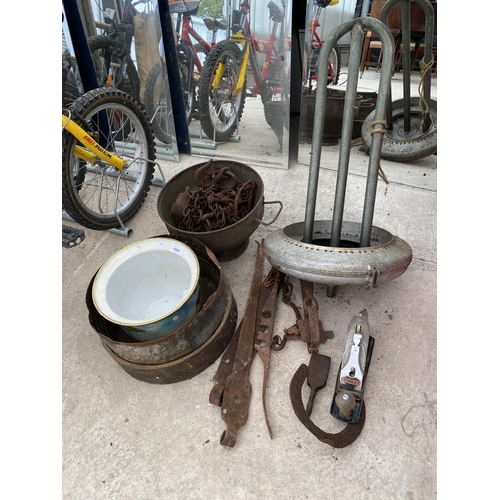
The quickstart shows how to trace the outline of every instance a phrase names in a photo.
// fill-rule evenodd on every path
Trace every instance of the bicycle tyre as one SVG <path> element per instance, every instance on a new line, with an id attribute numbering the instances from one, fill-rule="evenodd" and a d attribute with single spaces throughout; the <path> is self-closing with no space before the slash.
<path id="1" fill-rule="evenodd" d="M 78 82 L 79 76 L 77 72 L 76 58 L 71 56 L 67 52 L 63 54 L 62 67 L 62 108 L 66 107 L 77 98 L 81 95 L 81 93 Z"/>
<path id="2" fill-rule="evenodd" d="M 194 77 L 195 83 L 194 87 L 195 95 L 194 111 L 192 116 L 192 120 L 199 120 L 199 82 L 201 74 L 195 64 L 194 69 Z M 203 70 L 204 65 L 209 52 L 205 46 L 200 43 L 196 43 L 194 46 L 194 50 L 200 61 Z"/>
<path id="3" fill-rule="evenodd" d="M 107 82 L 109 67 L 110 69 L 112 51 L 115 50 L 115 40 L 105 35 L 89 36 L 88 43 L 93 61 L 99 86 L 104 87 L 108 85 Z M 137 70 L 132 59 L 129 54 L 124 61 L 123 77 L 121 82 L 114 86 L 130 95 L 135 100 L 140 102 L 140 82 Z"/>
<path id="4" fill-rule="evenodd" d="M 277 137 L 280 147 L 280 151 L 282 150 L 283 136 L 283 129 L 288 127 L 288 120 L 284 117 L 288 114 L 289 108 L 289 103 L 287 98 L 289 85 L 287 77 L 284 72 L 284 65 L 280 62 L 275 61 L 270 63 L 268 74 L 262 84 L 261 93 L 261 99 L 263 106 L 265 119 Z M 281 92 L 274 92 L 275 87 L 280 88 Z"/>
<path id="5" fill-rule="evenodd" d="M 88 132 L 97 139 L 102 112 L 106 112 L 111 132 L 111 141 L 104 146 L 118 156 L 128 161 L 127 167 L 119 177 L 116 169 L 99 160 L 96 164 L 85 163 L 75 155 L 75 146 L 80 142 L 63 128 L 62 137 L 62 194 L 63 208 L 74 221 L 89 229 L 106 230 L 114 228 L 129 220 L 140 208 L 147 196 L 153 179 L 155 154 L 154 137 L 149 121 L 141 105 L 124 92 L 113 88 L 99 88 L 84 94 L 72 103 L 69 108 L 73 117 L 80 115 L 85 121 L 84 125 Z M 117 126 L 124 127 L 126 123 L 130 131 L 127 137 L 119 142 L 116 137 L 120 136 Z M 117 208 L 115 214 L 115 199 Z"/>
<path id="6" fill-rule="evenodd" d="M 339 79 L 340 65 L 340 50 L 339 46 L 336 42 L 333 46 L 329 56 L 329 61 L 332 66 L 332 70 L 328 69 L 328 75 L 327 80 L 329 85 L 336 85 Z M 313 47 L 310 58 L 309 70 L 311 78 L 316 77 L 317 79 L 317 63 L 321 47 Z"/>
<path id="7" fill-rule="evenodd" d="M 188 127 L 192 119 L 195 111 L 196 101 L 194 75 L 194 62 L 192 49 L 183 39 L 177 44 L 176 49 L 183 97 L 186 114 L 186 119 Z"/>
<path id="8" fill-rule="evenodd" d="M 145 84 L 145 92 L 144 97 L 146 112 L 151 122 L 154 134 L 157 139 L 162 142 L 168 144 L 172 143 L 172 133 L 170 125 L 171 106 L 169 85 L 166 73 L 166 69 L 162 63 L 158 62 L 151 69 L 147 77 Z"/>
<path id="9" fill-rule="evenodd" d="M 209 53 L 200 78 L 199 89 L 199 109 L 201 126 L 205 134 L 216 142 L 223 142 L 228 140 L 237 128 L 243 112 L 246 94 L 246 77 L 241 91 L 234 97 L 232 93 L 236 85 L 241 65 L 241 51 L 237 44 L 228 40 L 224 40 L 215 45 Z M 219 85 L 213 90 L 212 83 L 221 62 L 226 65 Z"/>
<path id="10" fill-rule="evenodd" d="M 196 43 L 195 45 L 194 43 L 194 50 L 198 56 L 203 67 L 206 59 L 206 57 L 209 53 L 205 46 L 200 43 Z"/>

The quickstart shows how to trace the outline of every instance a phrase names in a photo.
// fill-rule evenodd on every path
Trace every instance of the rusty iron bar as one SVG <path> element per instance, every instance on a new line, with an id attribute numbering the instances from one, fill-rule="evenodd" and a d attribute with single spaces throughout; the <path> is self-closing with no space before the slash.
<path id="1" fill-rule="evenodd" d="M 252 387 L 249 378 L 249 372 L 255 352 L 254 347 L 256 324 L 257 324 L 260 290 L 265 256 L 262 244 L 257 242 L 258 247 L 253 277 L 242 322 L 231 375 L 226 378 L 221 407 L 221 416 L 227 427 L 220 438 L 220 444 L 229 447 L 234 447 L 239 429 L 247 423 Z"/>
<path id="2" fill-rule="evenodd" d="M 254 348 L 261 358 L 263 363 L 264 368 L 262 390 L 262 403 L 266 425 L 271 439 L 273 435 L 268 416 L 266 401 L 266 392 L 270 366 L 271 348 L 273 341 L 273 336 L 277 299 L 283 277 L 283 275 L 276 269 L 272 267 L 263 285 L 270 290 L 265 300 L 261 300 L 259 304 L 259 312 L 260 316 L 257 325 L 257 332 L 256 341 Z M 261 291 L 261 298 L 264 296 Z"/>
<path id="3" fill-rule="evenodd" d="M 213 379 L 214 385 L 210 394 L 209 399 L 210 403 L 220 407 L 222 402 L 226 379 L 232 372 L 242 324 L 241 320 L 228 346 L 221 359 L 217 370 Z M 278 278 L 278 271 L 272 267 L 261 286 L 259 296 L 259 311 L 263 311 L 270 295 L 273 291 L 274 280 Z M 280 282 L 283 275 L 279 273 Z M 257 352 L 257 351 L 254 352 L 254 356 Z"/>

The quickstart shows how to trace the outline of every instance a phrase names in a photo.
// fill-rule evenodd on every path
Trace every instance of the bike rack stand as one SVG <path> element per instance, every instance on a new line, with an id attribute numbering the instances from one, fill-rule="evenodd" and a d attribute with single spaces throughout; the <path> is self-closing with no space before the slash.
<path id="1" fill-rule="evenodd" d="M 215 150 L 218 144 L 214 139 L 210 140 L 210 139 L 203 131 L 200 122 L 200 129 L 199 133 L 197 132 L 190 132 L 191 141 L 191 145 L 204 149 L 210 149 Z M 226 142 L 240 142 L 241 138 L 238 132 L 238 127 L 237 129 L 237 133 L 229 138 Z M 194 140 L 194 138 L 198 138 Z"/>
<path id="2" fill-rule="evenodd" d="M 318 61 L 318 75 L 309 178 L 304 222 L 293 224 L 271 234 L 264 240 L 264 247 L 268 261 L 281 272 L 302 280 L 328 285 L 327 294 L 331 298 L 337 285 L 364 284 L 368 287 L 376 287 L 378 283 L 390 280 L 403 274 L 412 261 L 412 249 L 406 242 L 383 229 L 373 226 L 373 219 L 382 143 L 386 128 L 385 113 L 390 92 L 391 77 L 395 46 L 391 32 L 380 20 L 364 17 L 344 23 L 333 30 L 324 42 Z M 354 118 L 354 112 L 364 27 L 379 35 L 384 51 L 375 116 L 371 126 L 372 144 L 369 161 L 362 222 L 343 222 L 343 215 Z M 325 118 L 328 56 L 336 42 L 350 31 L 352 36 L 345 101 L 345 110 L 343 118 L 333 217 L 332 221 L 314 221 L 315 213 L 324 122 Z"/>
<path id="3" fill-rule="evenodd" d="M 119 221 L 120 227 L 109 229 L 105 231 L 113 233 L 126 237 L 130 237 L 134 231 L 130 228 L 126 227 L 119 216 L 117 212 L 116 203 L 115 204 L 115 215 Z M 166 184 L 166 180 L 162 170 L 158 162 L 150 160 L 146 158 L 137 158 L 148 162 L 153 163 L 160 173 L 162 180 L 155 177 L 153 179 L 152 184 L 157 186 L 162 187 Z M 62 219 L 75 222 L 67 212 L 63 210 L 62 213 Z M 121 175 L 117 174 L 117 182 L 119 183 L 120 176 Z"/>
<path id="4" fill-rule="evenodd" d="M 405 161 L 419 159 L 429 156 L 437 151 L 437 102 L 431 99 L 431 71 L 433 62 L 432 47 L 432 42 L 434 34 L 434 10 L 429 0 L 388 0 L 381 10 L 380 21 L 387 27 L 389 12 L 397 3 L 401 3 L 401 20 L 403 72 L 403 99 L 392 103 L 391 92 L 389 87 L 389 101 L 387 105 L 387 134 L 383 142 L 381 156 L 387 160 Z M 425 38 L 424 55 L 421 64 L 421 79 L 418 97 L 411 97 L 410 81 L 411 77 L 411 36 L 410 5 L 411 1 L 417 3 L 423 10 L 425 17 Z M 371 146 L 370 124 L 373 116 L 369 115 L 363 124 L 362 139 L 368 152 Z"/>

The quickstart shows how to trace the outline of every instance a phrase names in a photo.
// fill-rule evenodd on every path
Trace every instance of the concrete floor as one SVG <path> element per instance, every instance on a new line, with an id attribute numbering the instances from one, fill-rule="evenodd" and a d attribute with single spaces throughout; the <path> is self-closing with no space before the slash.
<path id="1" fill-rule="evenodd" d="M 369 291 L 363 286 L 338 286 L 335 297 L 328 299 L 325 287 L 316 285 L 315 290 L 324 329 L 334 331 L 334 338 L 321 346 L 319 353 L 332 357 L 328 384 L 316 396 L 312 419 L 321 429 L 333 433 L 345 427 L 328 413 L 349 322 L 361 309 L 367 309 L 375 346 L 365 393 L 367 416 L 363 432 L 351 446 L 337 450 L 317 440 L 297 419 L 290 404 L 289 383 L 299 365 L 310 362 L 306 344 L 291 340 L 281 352 L 273 352 L 267 392 L 267 405 L 274 438 L 268 436 L 260 399 L 263 372 L 261 359 L 256 357 L 251 370 L 252 396 L 248 421 L 240 430 L 235 448 L 221 447 L 219 440 L 225 428 L 219 409 L 208 401 L 218 361 L 194 378 L 174 384 L 156 385 L 138 381 L 123 370 L 104 350 L 99 337 L 89 324 L 85 294 L 92 276 L 108 257 L 128 243 L 167 232 L 155 206 L 160 189 L 154 185 L 143 207 L 129 224 L 134 232 L 129 239 L 114 233 L 85 230 L 85 241 L 71 249 L 63 249 L 62 416 L 63 421 L 62 492 L 64 500 L 256 499 L 380 499 L 425 500 L 437 498 L 437 317 L 436 296 L 437 264 L 437 156 L 405 163 L 381 161 L 390 183 L 379 182 L 374 224 L 405 240 L 413 249 L 413 262 L 402 276 Z M 285 226 L 304 219 L 308 166 L 298 162 L 294 150 L 288 170 L 253 165 L 264 181 L 266 200 L 281 200 L 284 208 L 275 224 L 259 227 L 251 237 L 251 243 L 242 257 L 220 265 L 229 280 L 241 320 L 255 263 L 256 246 L 254 242 Z M 360 222 L 366 178 L 367 155 L 353 147 L 344 220 Z M 331 218 L 336 176 L 335 168 L 321 168 L 316 220 Z M 274 331 L 279 333 L 296 322 L 291 307 L 279 303 Z M 161 162 L 166 178 L 201 160 L 187 156 L 178 163 Z M 368 70 L 359 85 L 378 79 L 373 70 Z M 274 208 L 266 207 L 265 220 L 272 218 Z M 300 291 L 292 297 L 300 306 Z M 296 290 L 300 289 L 298 281 L 291 278 Z M 309 396 L 305 386 L 304 401 Z"/>

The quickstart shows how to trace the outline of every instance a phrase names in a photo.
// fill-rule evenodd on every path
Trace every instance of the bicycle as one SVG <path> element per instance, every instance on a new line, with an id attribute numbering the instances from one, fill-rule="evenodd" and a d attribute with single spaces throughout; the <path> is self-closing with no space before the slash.
<path id="1" fill-rule="evenodd" d="M 121 18 L 119 23 L 104 13 L 104 22 L 101 26 L 105 29 L 104 34 L 89 37 L 87 40 L 99 86 L 115 87 L 124 91 L 140 102 L 140 81 L 138 72 L 131 55 L 132 40 L 134 33 L 134 17 L 137 13 L 135 5 L 146 3 L 150 0 L 124 0 Z M 71 68 L 62 60 L 67 72 L 63 71 L 63 106 L 74 100 L 76 93 L 75 82 L 78 71 L 76 64 Z M 78 88 L 80 96 L 82 89 Z"/>
<path id="2" fill-rule="evenodd" d="M 186 112 L 188 126 L 194 116 L 197 108 L 197 80 L 203 69 L 203 62 L 201 56 L 206 56 L 216 44 L 217 32 L 221 29 L 227 30 L 227 21 L 206 16 L 203 20 L 208 29 L 213 33 L 211 42 L 206 41 L 194 28 L 192 24 L 192 16 L 196 16 L 201 0 L 190 2 L 181 0 L 170 3 L 170 13 L 177 13 L 176 26 L 176 31 L 179 42 L 176 47 Z M 169 131 L 169 116 L 170 112 L 168 99 L 169 95 L 168 81 L 165 64 L 163 60 L 152 67 L 145 83 L 145 101 L 146 111 L 152 122 L 155 135 L 160 141 L 168 143 L 172 140 Z M 194 75 L 197 70 L 198 76 Z"/>
<path id="3" fill-rule="evenodd" d="M 143 108 L 137 101 L 119 89 L 103 87 L 86 92 L 62 112 L 62 194 L 63 208 L 74 221 L 89 229 L 104 230 L 120 227 L 136 213 L 146 198 L 153 180 L 155 161 L 154 137 L 149 121 Z"/>
<path id="4" fill-rule="evenodd" d="M 307 61 L 309 59 L 307 81 L 307 85 L 311 87 L 313 81 L 317 81 L 317 62 L 323 43 L 318 33 L 317 29 L 320 25 L 319 20 L 323 10 L 330 6 L 338 4 L 340 0 L 314 0 L 313 18 L 311 22 L 311 38 L 309 48 L 306 43 Z M 337 43 L 335 43 L 329 56 L 328 61 L 328 71 L 327 78 L 328 84 L 336 85 L 339 79 L 340 57 L 340 49 Z"/>
<path id="5" fill-rule="evenodd" d="M 137 13 L 135 6 L 149 0 L 124 0 L 122 15 L 119 24 L 105 15 L 105 23 L 112 26 L 102 35 L 89 37 L 88 42 L 98 81 L 100 86 L 115 87 L 124 91 L 140 102 L 140 81 L 137 69 L 131 57 L 131 49 L 134 32 L 134 17 Z"/>
<path id="6" fill-rule="evenodd" d="M 176 31 L 179 41 L 178 43 L 189 47 L 192 56 L 194 65 L 200 74 L 203 67 L 203 62 L 200 58 L 201 55 L 207 55 L 216 44 L 217 33 L 219 29 L 227 30 L 227 21 L 213 18 L 208 16 L 202 19 L 206 26 L 212 33 L 212 38 L 211 42 L 206 41 L 194 28 L 192 24 L 192 16 L 196 16 L 201 0 L 187 2 L 184 0 L 176 0 L 170 4 L 170 11 L 177 14 L 176 25 Z M 193 44 L 192 38 L 198 43 Z"/>
<path id="7" fill-rule="evenodd" d="M 251 31 L 249 20 L 250 5 L 249 0 L 242 0 L 239 9 L 233 11 L 232 37 L 219 43 L 208 54 L 199 84 L 199 109 L 201 126 L 207 136 L 217 142 L 223 142 L 229 139 L 237 127 L 243 113 L 246 94 L 246 70 L 249 62 L 255 81 L 250 96 L 261 95 L 266 120 L 277 136 L 281 151 L 285 108 L 285 104 L 288 98 L 289 79 L 284 62 L 285 43 L 283 30 L 284 12 L 273 0 L 267 4 L 273 26 L 268 40 L 254 36 Z M 263 53 L 265 58 L 262 69 L 258 66 L 257 52 Z M 278 40 L 278 49 L 275 45 Z"/>

